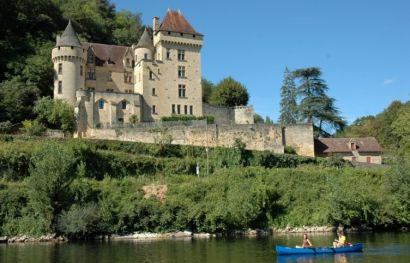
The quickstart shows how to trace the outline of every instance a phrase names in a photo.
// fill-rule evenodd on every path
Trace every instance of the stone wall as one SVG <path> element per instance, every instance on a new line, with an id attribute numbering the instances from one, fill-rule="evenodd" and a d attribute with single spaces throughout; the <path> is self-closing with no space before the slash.
<path id="1" fill-rule="evenodd" d="M 211 116 L 215 116 L 215 123 L 220 124 L 254 124 L 254 112 L 252 106 L 247 106 L 229 107 L 212 105 L 203 103 L 203 115 Z"/>
<path id="2" fill-rule="evenodd" d="M 314 147 L 314 139 L 313 126 L 310 124 L 298 124 L 294 125 L 282 127 L 282 131 L 284 135 L 283 138 L 283 144 L 286 146 L 290 146 L 295 149 L 298 155 L 307 156 L 315 156 Z"/>
<path id="3" fill-rule="evenodd" d="M 284 140 L 296 150 L 299 155 L 314 156 L 313 139 L 313 130 L 311 125 L 300 125 L 287 127 L 284 129 L 279 125 L 256 124 L 242 125 L 224 125 L 212 124 L 214 125 L 190 126 L 177 126 L 158 128 L 139 127 L 133 128 L 109 129 L 91 129 L 89 138 L 142 142 L 147 143 L 156 143 L 166 136 L 172 137 L 172 144 L 190 145 L 214 147 L 220 146 L 223 147 L 233 147 L 235 139 L 239 139 L 246 144 L 246 148 L 252 150 L 268 150 L 277 153 L 284 153 Z M 285 140 L 283 136 L 283 131 L 285 131 L 285 136 L 290 135 Z M 302 134 L 295 134 L 298 132 Z"/>

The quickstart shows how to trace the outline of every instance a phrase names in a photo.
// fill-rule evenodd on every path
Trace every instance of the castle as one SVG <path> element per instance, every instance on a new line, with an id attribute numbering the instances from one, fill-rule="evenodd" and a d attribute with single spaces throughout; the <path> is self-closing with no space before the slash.
<path id="1" fill-rule="evenodd" d="M 130 122 L 130 115 L 142 122 L 150 122 L 159 120 L 162 116 L 181 115 L 203 116 L 201 78 L 201 48 L 203 44 L 203 35 L 195 30 L 179 11 L 168 11 L 161 24 L 158 17 L 153 17 L 153 37 L 145 30 L 138 43 L 130 47 L 92 43 L 80 43 L 70 21 L 61 36 L 57 36 L 56 46 L 52 51 L 52 59 L 56 73 L 54 84 L 54 98 L 65 100 L 75 107 L 77 118 L 78 136 L 87 136 L 87 129 L 95 127 L 109 127 L 119 124 L 126 124 Z"/>
<path id="2" fill-rule="evenodd" d="M 183 115 L 199 116 L 210 115 L 215 116 L 215 124 L 209 125 L 205 122 L 189 127 L 183 126 L 167 128 L 168 135 L 172 138 L 172 143 L 176 144 L 199 145 L 213 147 L 219 146 L 231 147 L 236 139 L 241 139 L 248 149 L 267 150 L 282 154 L 286 145 L 293 146 L 300 155 L 314 156 L 312 125 L 296 125 L 292 127 L 283 127 L 279 125 L 254 125 L 254 113 L 252 107 L 245 106 L 232 108 L 209 105 L 202 102 L 201 71 L 201 49 L 203 45 L 203 35 L 195 30 L 179 11 L 168 11 L 160 24 L 159 17 L 153 17 L 153 37 L 146 29 L 138 42 L 130 47 L 95 43 L 81 43 L 70 21 L 61 36 L 57 36 L 56 45 L 51 54 L 55 72 L 54 87 L 54 98 L 65 100 L 74 107 L 77 121 L 77 130 L 75 136 L 92 138 L 137 141 L 153 143 L 163 134 L 152 129 L 146 129 L 144 124 L 158 123 L 162 116 Z M 141 124 L 130 128 L 129 124 L 136 120 Z"/>

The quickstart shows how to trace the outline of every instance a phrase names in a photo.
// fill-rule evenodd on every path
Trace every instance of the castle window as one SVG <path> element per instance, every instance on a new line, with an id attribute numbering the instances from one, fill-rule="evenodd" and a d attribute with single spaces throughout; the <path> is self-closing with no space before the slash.
<path id="1" fill-rule="evenodd" d="M 188 113 L 188 106 L 186 105 L 184 105 L 184 114 L 187 115 Z"/>
<path id="2" fill-rule="evenodd" d="M 136 61 L 132 60 L 132 68 L 136 67 L 135 66 L 135 62 Z"/>
<path id="3" fill-rule="evenodd" d="M 181 84 L 179 84 L 178 87 L 178 97 L 183 98 L 187 97 L 186 96 L 186 86 Z"/>
<path id="4" fill-rule="evenodd" d="M 58 94 L 62 94 L 62 81 L 58 81 Z"/>
<path id="5" fill-rule="evenodd" d="M 98 103 L 98 108 L 100 109 L 104 109 L 104 101 L 103 100 L 99 100 Z"/>
<path id="6" fill-rule="evenodd" d="M 110 70 L 108 73 L 108 79 L 106 80 L 111 81 L 112 81 L 112 73 Z"/>
<path id="7" fill-rule="evenodd" d="M 144 53 L 144 59 L 147 60 L 148 58 L 148 54 L 146 53 Z"/>
<path id="8" fill-rule="evenodd" d="M 149 71 L 149 78 L 150 80 L 154 80 L 154 73 L 151 71 Z"/>
<path id="9" fill-rule="evenodd" d="M 181 108 L 179 104 L 177 106 L 177 114 L 180 114 L 181 110 Z"/>
<path id="10" fill-rule="evenodd" d="M 180 33 L 180 36 L 183 36 L 183 33 Z"/>
<path id="11" fill-rule="evenodd" d="M 94 80 L 96 79 L 95 74 L 95 69 L 89 69 L 87 73 L 87 79 L 90 80 Z"/>
<path id="12" fill-rule="evenodd" d="M 193 38 L 196 38 L 196 36 L 197 35 L 193 34 Z"/>
<path id="13" fill-rule="evenodd" d="M 114 92 L 114 89 L 106 89 L 107 92 Z"/>
<path id="14" fill-rule="evenodd" d="M 121 103 L 121 107 L 122 109 L 126 109 L 127 107 L 127 102 L 126 101 L 122 101 Z"/>
<path id="15" fill-rule="evenodd" d="M 166 57 L 169 61 L 170 57 L 170 49 L 167 48 L 166 51 Z"/>
<path id="16" fill-rule="evenodd" d="M 152 96 L 156 96 L 156 89 L 154 88 L 152 88 Z"/>
<path id="17" fill-rule="evenodd" d="M 178 77 L 181 78 L 185 78 L 185 66 L 178 66 Z"/>
<path id="18" fill-rule="evenodd" d="M 89 50 L 87 57 L 87 63 L 90 64 L 94 64 L 95 62 L 95 58 L 94 54 L 90 51 Z"/>
<path id="19" fill-rule="evenodd" d="M 180 61 L 184 61 L 185 59 L 185 50 L 180 50 L 179 48 L 178 53 L 178 60 Z"/>
<path id="20" fill-rule="evenodd" d="M 62 72 L 62 63 L 59 63 L 58 66 L 58 74 L 60 74 L 61 76 Z"/>
<path id="21" fill-rule="evenodd" d="M 172 104 L 172 114 L 175 114 L 175 104 Z"/>
<path id="22" fill-rule="evenodd" d="M 190 109 L 190 113 L 188 114 L 193 115 L 193 107 L 191 104 L 189 108 Z"/>
<path id="23" fill-rule="evenodd" d="M 83 67 L 84 66 L 80 65 L 80 76 L 83 76 Z"/>
<path id="24" fill-rule="evenodd" d="M 168 31 L 168 35 L 171 35 L 171 33 L 172 32 Z"/>
<path id="25" fill-rule="evenodd" d="M 152 105 L 152 114 L 156 114 L 156 106 L 154 105 Z"/>

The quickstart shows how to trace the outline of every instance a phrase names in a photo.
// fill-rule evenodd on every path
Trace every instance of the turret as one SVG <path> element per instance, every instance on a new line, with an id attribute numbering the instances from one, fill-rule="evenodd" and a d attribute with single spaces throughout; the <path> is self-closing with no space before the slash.
<path id="1" fill-rule="evenodd" d="M 73 27 L 70 20 L 67 26 L 61 36 L 57 36 L 55 49 L 54 47 L 52 51 L 52 59 L 54 66 L 55 75 L 54 80 L 54 99 L 61 99 L 65 100 L 73 106 L 76 104 L 76 90 L 84 89 L 85 79 L 85 72 L 86 52 L 83 48 Z"/>
<path id="2" fill-rule="evenodd" d="M 154 49 L 153 42 L 146 28 L 145 29 L 138 43 L 135 47 L 135 62 L 138 63 L 141 59 L 148 60 L 152 60 L 153 58 Z"/>

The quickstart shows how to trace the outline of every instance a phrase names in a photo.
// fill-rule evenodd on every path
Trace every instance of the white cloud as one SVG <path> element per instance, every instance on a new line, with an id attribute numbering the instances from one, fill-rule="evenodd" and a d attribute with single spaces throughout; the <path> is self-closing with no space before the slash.
<path id="1" fill-rule="evenodd" d="M 382 84 L 385 85 L 390 85 L 396 82 L 396 79 L 394 78 L 387 78 L 389 79 L 384 79 Z"/>

